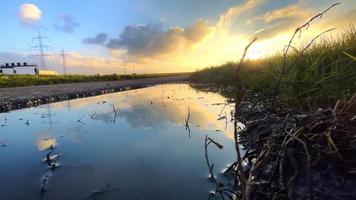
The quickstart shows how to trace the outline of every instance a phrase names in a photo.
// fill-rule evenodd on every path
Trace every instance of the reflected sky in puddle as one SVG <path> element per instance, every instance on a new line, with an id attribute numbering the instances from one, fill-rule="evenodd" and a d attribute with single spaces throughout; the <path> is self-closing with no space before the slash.
<path id="1" fill-rule="evenodd" d="M 62 155 L 58 160 L 60 167 L 53 172 L 48 181 L 48 191 L 44 194 L 43 199 L 63 199 L 70 200 L 91 199 L 90 194 L 94 191 L 102 188 L 109 184 L 117 189 L 96 197 L 96 199 L 208 199 L 208 191 L 214 189 L 213 184 L 207 181 L 208 170 L 204 158 L 204 138 L 206 134 L 225 146 L 223 150 L 209 148 L 210 159 L 215 165 L 216 171 L 220 171 L 235 158 L 231 117 L 232 106 L 226 104 L 226 99 L 218 94 L 198 91 L 185 84 L 169 84 L 128 91 L 57 103 L 0 114 L 0 145 L 7 144 L 0 148 L 0 157 L 2 161 L 0 165 L 0 199 L 40 199 L 40 191 L 41 179 L 50 169 L 42 162 L 51 146 L 55 146 L 54 152 Z M 190 135 L 185 129 L 185 122 L 189 108 L 191 113 L 190 122 Z"/>
<path id="2" fill-rule="evenodd" d="M 56 142 L 56 138 L 46 138 L 42 139 L 38 139 L 37 142 L 37 146 L 39 151 L 42 151 L 47 149 L 51 147 L 51 146 L 54 147 L 55 147 L 57 143 Z"/>

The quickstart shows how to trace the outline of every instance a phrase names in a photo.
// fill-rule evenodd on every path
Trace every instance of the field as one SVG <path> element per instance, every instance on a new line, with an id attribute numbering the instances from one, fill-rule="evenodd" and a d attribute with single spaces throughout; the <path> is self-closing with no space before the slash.
<path id="1" fill-rule="evenodd" d="M 332 105 L 339 99 L 346 99 L 351 97 L 356 91 L 356 31 L 354 27 L 351 27 L 341 35 L 333 38 L 320 38 L 314 43 L 309 46 L 302 46 L 297 49 L 291 49 L 287 55 L 284 63 L 284 54 L 280 53 L 270 57 L 259 60 L 247 61 L 241 65 L 240 76 L 244 87 L 257 92 L 261 92 L 269 96 L 278 95 L 284 100 L 287 105 L 294 107 L 303 106 L 312 110 L 320 107 Z M 236 82 L 236 75 L 235 71 L 238 63 L 231 62 L 223 65 L 204 69 L 193 74 L 191 78 L 194 82 L 201 83 L 212 83 L 222 87 L 235 86 Z M 283 66 L 286 67 L 282 76 Z M 278 81 L 281 76 L 281 82 Z"/>
<path id="2" fill-rule="evenodd" d="M 0 88 L 11 87 L 29 86 L 38 85 L 48 85 L 57 84 L 72 83 L 83 82 L 104 81 L 127 80 L 132 79 L 149 78 L 169 76 L 182 75 L 189 74 L 187 73 L 162 73 L 160 74 L 137 74 L 121 75 L 117 74 L 107 75 L 69 75 L 47 76 L 23 75 L 0 75 Z"/>

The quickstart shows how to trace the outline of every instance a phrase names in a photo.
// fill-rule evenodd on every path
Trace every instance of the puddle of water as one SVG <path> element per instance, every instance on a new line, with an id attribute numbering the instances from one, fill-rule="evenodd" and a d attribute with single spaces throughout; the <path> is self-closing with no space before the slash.
<path id="1" fill-rule="evenodd" d="M 207 180 L 208 172 L 204 156 L 204 139 L 206 134 L 224 146 L 223 150 L 209 147 L 209 161 L 215 164 L 214 170 L 218 173 L 235 158 L 233 138 L 233 123 L 230 122 L 232 106 L 225 104 L 226 98 L 216 93 L 198 91 L 185 84 L 173 84 L 152 87 L 51 104 L 0 114 L 0 199 L 41 199 L 41 183 L 45 182 L 47 190 L 42 197 L 47 200 L 114 199 L 208 199 L 209 191 L 214 189 L 214 185 Z M 186 131 L 185 122 L 188 115 L 190 109 L 190 133 Z M 48 165 L 55 162 L 59 167 L 51 170 Z M 44 162 L 50 155 L 54 162 Z M 109 189 L 109 192 L 99 193 L 104 189 Z"/>

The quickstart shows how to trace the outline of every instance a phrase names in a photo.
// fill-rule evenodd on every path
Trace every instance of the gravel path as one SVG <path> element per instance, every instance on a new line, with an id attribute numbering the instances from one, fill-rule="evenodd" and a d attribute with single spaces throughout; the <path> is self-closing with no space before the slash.
<path id="1" fill-rule="evenodd" d="M 115 81 L 89 82 L 65 84 L 49 85 L 20 87 L 8 88 L 0 88 L 0 112 L 6 112 L 11 110 L 34 106 L 42 104 L 64 100 L 86 97 L 125 90 L 129 89 L 140 88 L 158 84 L 181 82 L 187 80 L 188 76 L 172 76 L 168 77 L 149 78 L 131 80 Z"/>

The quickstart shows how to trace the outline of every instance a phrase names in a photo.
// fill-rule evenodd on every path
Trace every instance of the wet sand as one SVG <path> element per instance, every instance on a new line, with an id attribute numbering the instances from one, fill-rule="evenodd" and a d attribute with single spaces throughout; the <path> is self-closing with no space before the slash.
<path id="1" fill-rule="evenodd" d="M 182 82 L 187 81 L 188 75 L 182 76 L 174 76 L 153 78 L 137 79 L 133 80 L 111 81 L 92 82 L 74 83 L 67 84 L 47 85 L 19 87 L 7 88 L 0 88 L 0 112 L 6 112 L 12 110 L 24 108 L 38 105 L 48 103 L 72 99 L 86 97 L 132 89 L 145 87 L 160 84 Z"/>

